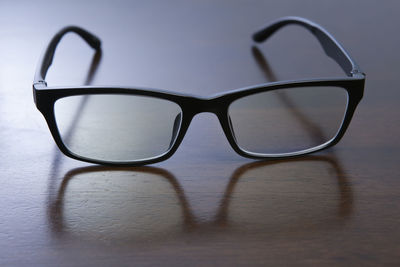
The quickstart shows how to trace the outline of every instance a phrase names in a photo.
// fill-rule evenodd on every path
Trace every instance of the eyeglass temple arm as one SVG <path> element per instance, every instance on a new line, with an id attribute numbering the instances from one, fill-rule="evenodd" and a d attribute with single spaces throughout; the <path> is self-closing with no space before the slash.
<path id="1" fill-rule="evenodd" d="M 64 35 L 70 32 L 73 32 L 77 34 L 88 43 L 91 47 L 97 51 L 101 50 L 101 42 L 99 38 L 85 30 L 79 27 L 75 26 L 69 26 L 62 29 L 52 38 L 45 51 L 39 63 L 39 69 L 37 69 L 35 76 L 34 83 L 38 83 L 43 82 L 45 83 L 46 74 L 48 70 L 52 63 L 56 48 L 58 44 Z"/>
<path id="2" fill-rule="evenodd" d="M 283 27 L 287 25 L 293 24 L 302 26 L 309 30 L 318 40 L 323 48 L 326 54 L 338 63 L 345 72 L 347 76 L 351 77 L 357 74 L 363 74 L 359 67 L 335 38 L 321 26 L 313 22 L 303 18 L 297 17 L 283 17 L 273 22 L 269 25 L 258 31 L 253 35 L 253 40 L 259 43 L 263 42 L 271 36 L 277 31 Z"/>

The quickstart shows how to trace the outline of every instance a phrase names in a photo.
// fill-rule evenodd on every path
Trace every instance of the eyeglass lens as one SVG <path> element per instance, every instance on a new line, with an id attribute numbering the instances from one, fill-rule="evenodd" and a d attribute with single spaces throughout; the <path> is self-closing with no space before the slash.
<path id="1" fill-rule="evenodd" d="M 180 106 L 170 101 L 153 97 L 129 95 L 87 95 L 71 96 L 59 99 L 55 102 L 54 111 L 56 123 L 62 140 L 66 147 L 73 153 L 80 156 L 92 159 L 108 161 L 133 161 L 149 159 L 166 153 L 174 143 L 181 124 L 182 112 Z"/>
<path id="2" fill-rule="evenodd" d="M 342 124 L 347 106 L 348 96 L 345 89 L 338 87 L 314 87 L 301 87 L 281 89 L 254 94 L 238 99 L 231 104 L 228 111 L 232 128 L 237 144 L 242 150 L 253 153 L 269 155 L 275 155 L 298 152 L 319 146 L 329 141 L 335 137 Z"/>

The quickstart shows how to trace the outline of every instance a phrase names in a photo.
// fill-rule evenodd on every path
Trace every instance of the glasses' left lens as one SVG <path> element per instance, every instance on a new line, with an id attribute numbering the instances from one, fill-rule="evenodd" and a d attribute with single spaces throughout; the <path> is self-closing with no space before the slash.
<path id="1" fill-rule="evenodd" d="M 127 95 L 100 95 L 96 94 L 65 97 L 55 101 L 54 112 L 57 126 L 62 140 L 66 147 L 74 154 L 91 159 L 115 162 L 139 161 L 159 157 L 168 151 L 174 143 L 181 124 L 182 112 L 179 104 L 163 99 L 145 96 Z"/>
<path id="2" fill-rule="evenodd" d="M 228 111 L 232 129 L 237 144 L 243 151 L 259 156 L 285 156 L 307 152 L 331 141 L 337 134 L 343 122 L 348 102 L 348 95 L 344 88 L 328 86 L 313 86 L 305 87 L 288 88 L 262 92 L 246 96 L 236 100 L 231 104 Z"/>

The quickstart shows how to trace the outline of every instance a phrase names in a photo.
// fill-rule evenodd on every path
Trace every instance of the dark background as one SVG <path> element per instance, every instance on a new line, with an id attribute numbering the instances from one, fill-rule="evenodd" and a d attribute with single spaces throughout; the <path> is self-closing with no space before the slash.
<path id="1" fill-rule="evenodd" d="M 398 1 L 141 1 L 2 1 L 0 8 L 0 266 L 85 266 L 192 265 L 196 266 L 271 265 L 399 266 L 400 250 L 399 110 L 399 34 Z M 303 16 L 322 25 L 337 38 L 367 74 L 365 95 L 343 140 L 332 149 L 296 160 L 256 162 L 240 157 L 230 148 L 215 116 L 206 113 L 195 117 L 182 144 L 173 157 L 162 163 L 140 168 L 110 168 L 87 164 L 64 157 L 57 149 L 44 120 L 33 104 L 31 88 L 37 61 L 48 41 L 61 27 L 72 24 L 86 28 L 102 38 L 103 54 L 93 85 L 122 85 L 159 88 L 205 96 L 214 93 L 270 81 L 257 63 L 252 48 L 251 34 L 270 21 L 286 15 Z M 284 29 L 259 47 L 278 80 L 343 76 L 342 71 L 323 51 L 312 35 L 300 27 L 293 26 Z M 47 78 L 49 85 L 81 85 L 86 79 L 93 51 L 77 37 L 71 34 L 65 37 L 59 47 Z"/>

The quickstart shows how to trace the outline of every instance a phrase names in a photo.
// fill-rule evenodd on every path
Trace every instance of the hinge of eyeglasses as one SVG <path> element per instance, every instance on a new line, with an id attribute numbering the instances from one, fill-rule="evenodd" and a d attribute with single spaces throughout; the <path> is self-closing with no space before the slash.
<path id="1" fill-rule="evenodd" d="M 354 77 L 358 77 L 365 76 L 365 73 L 357 69 L 353 69 L 351 72 L 352 76 Z"/>
<path id="2" fill-rule="evenodd" d="M 47 86 L 47 82 L 43 80 L 38 80 L 40 81 L 36 81 L 32 84 L 37 85 L 42 85 Z"/>

